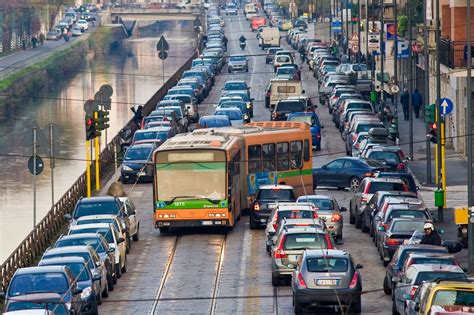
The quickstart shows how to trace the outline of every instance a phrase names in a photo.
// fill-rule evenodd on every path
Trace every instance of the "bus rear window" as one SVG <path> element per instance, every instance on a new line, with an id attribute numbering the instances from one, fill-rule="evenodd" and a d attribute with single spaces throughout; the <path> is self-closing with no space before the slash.
<path id="1" fill-rule="evenodd" d="M 294 86 L 278 86 L 277 89 L 277 93 L 285 94 L 291 93 L 295 93 L 296 89 L 296 87 Z"/>

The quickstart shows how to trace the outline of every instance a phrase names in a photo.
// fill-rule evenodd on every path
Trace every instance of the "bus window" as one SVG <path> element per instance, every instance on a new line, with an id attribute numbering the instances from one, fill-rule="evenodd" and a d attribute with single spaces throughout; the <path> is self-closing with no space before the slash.
<path id="1" fill-rule="evenodd" d="M 263 171 L 266 172 L 270 172 L 275 171 L 276 167 L 275 166 L 275 144 L 271 143 L 272 144 L 264 144 L 262 145 L 263 157 Z"/>
<path id="2" fill-rule="evenodd" d="M 289 147 L 288 142 L 279 142 L 281 143 L 277 143 L 277 170 L 280 171 L 288 170 L 289 168 L 289 154 L 288 156 L 289 151 Z"/>
<path id="3" fill-rule="evenodd" d="M 240 173 L 240 150 L 239 150 L 232 159 L 232 162 L 231 169 L 233 173 L 233 175 L 239 175 Z"/>
<path id="4" fill-rule="evenodd" d="M 310 159 L 310 151 L 309 140 L 304 140 L 304 157 L 303 157 L 305 162 L 308 162 Z"/>
<path id="5" fill-rule="evenodd" d="M 259 145 L 252 145 L 248 147 L 248 173 L 251 173 L 260 172 L 261 166 L 260 168 L 261 156 L 261 146 Z"/>
<path id="6" fill-rule="evenodd" d="M 302 167 L 302 142 L 300 141 L 292 141 L 291 144 L 291 165 L 292 169 L 298 169 Z"/>

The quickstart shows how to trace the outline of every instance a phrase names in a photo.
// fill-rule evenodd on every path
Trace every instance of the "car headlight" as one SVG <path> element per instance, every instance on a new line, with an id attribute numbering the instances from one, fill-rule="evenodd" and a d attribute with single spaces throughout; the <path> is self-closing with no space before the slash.
<path id="1" fill-rule="evenodd" d="M 246 121 L 248 118 L 249 118 L 247 114 L 244 114 L 243 116 Z"/>
<path id="2" fill-rule="evenodd" d="M 246 106 L 248 107 L 246 108 L 251 108 L 251 104 L 249 103 L 248 102 Z"/>
<path id="3" fill-rule="evenodd" d="M 122 165 L 122 170 L 125 171 L 132 171 L 134 170 L 130 167 L 126 165 Z"/>
<path id="4" fill-rule="evenodd" d="M 89 286 L 89 287 L 84 288 L 81 294 L 81 299 L 84 300 L 88 299 L 92 292 L 92 287 Z"/>

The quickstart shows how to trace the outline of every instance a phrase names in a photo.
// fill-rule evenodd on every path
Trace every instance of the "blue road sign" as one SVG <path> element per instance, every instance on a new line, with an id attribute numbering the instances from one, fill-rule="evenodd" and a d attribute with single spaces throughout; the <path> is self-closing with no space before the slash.
<path id="1" fill-rule="evenodd" d="M 334 33 L 341 33 L 342 31 L 342 22 L 339 20 L 335 20 L 337 21 L 333 21 L 331 25 L 332 31 Z"/>
<path id="2" fill-rule="evenodd" d="M 441 98 L 440 101 L 441 113 L 442 115 L 446 115 L 451 113 L 454 107 L 454 103 L 450 99 L 446 98 Z"/>

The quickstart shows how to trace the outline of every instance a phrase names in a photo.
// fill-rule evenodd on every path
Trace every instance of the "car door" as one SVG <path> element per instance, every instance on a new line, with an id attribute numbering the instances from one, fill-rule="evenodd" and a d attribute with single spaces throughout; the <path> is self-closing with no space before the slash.
<path id="1" fill-rule="evenodd" d="M 350 160 L 345 160 L 340 172 L 335 180 L 341 185 L 339 186 L 345 186 L 349 185 L 349 179 L 354 176 L 354 170 L 356 166 L 354 162 Z"/>
<path id="2" fill-rule="evenodd" d="M 326 166 L 322 168 L 323 172 L 318 176 L 317 181 L 318 185 L 336 185 L 337 181 L 338 180 L 334 178 L 340 174 L 344 165 L 344 160 L 342 159 L 337 159 L 327 164 Z"/>
<path id="3" fill-rule="evenodd" d="M 130 223 L 129 232 L 130 236 L 135 235 L 137 232 L 137 225 L 138 227 L 137 221 L 136 208 L 132 201 L 129 199 L 125 201 L 126 209 L 126 213 L 129 219 L 129 225 Z"/>

